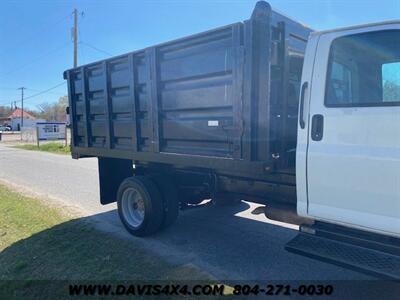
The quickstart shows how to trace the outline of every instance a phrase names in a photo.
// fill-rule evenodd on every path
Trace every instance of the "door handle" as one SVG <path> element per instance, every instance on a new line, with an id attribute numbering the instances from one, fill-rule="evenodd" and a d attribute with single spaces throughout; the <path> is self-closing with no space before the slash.
<path id="1" fill-rule="evenodd" d="M 315 114 L 317 115 L 313 115 L 312 119 L 311 132 L 311 136 L 312 140 L 317 141 L 321 141 L 323 137 L 323 130 L 324 124 L 323 119 L 323 115 L 319 114 Z"/>
<path id="2" fill-rule="evenodd" d="M 304 113 L 304 104 L 305 92 L 308 86 L 308 82 L 304 82 L 301 88 L 300 106 L 299 111 L 300 109 L 299 116 L 299 122 L 301 129 L 303 129 L 305 128 Z"/>

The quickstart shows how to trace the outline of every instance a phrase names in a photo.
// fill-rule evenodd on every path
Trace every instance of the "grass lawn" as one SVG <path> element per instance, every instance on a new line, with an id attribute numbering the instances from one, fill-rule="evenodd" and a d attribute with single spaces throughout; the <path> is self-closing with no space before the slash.
<path id="1" fill-rule="evenodd" d="M 49 290 L 45 280 L 103 280 L 136 280 L 186 280 L 190 279 L 203 280 L 209 280 L 208 276 L 196 268 L 188 265 L 173 265 L 141 248 L 133 240 L 124 240 L 105 232 L 100 231 L 81 219 L 59 213 L 56 208 L 45 205 L 42 201 L 22 196 L 0 184 L 0 299 L 21 298 L 40 298 L 50 292 L 52 299 L 68 297 L 68 285 L 60 286 L 58 291 Z M 43 280 L 41 281 L 25 281 L 27 280 Z"/>
<path id="2" fill-rule="evenodd" d="M 21 149 L 38 151 L 42 151 L 60 154 L 70 154 L 70 148 L 69 146 L 65 146 L 64 143 L 53 142 L 41 144 L 38 149 L 37 144 L 30 144 L 16 145 L 13 147 Z"/>

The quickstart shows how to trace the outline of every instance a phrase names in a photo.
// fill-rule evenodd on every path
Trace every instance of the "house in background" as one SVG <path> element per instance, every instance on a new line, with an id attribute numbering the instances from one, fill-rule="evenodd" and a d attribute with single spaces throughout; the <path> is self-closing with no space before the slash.
<path id="1" fill-rule="evenodd" d="M 0 118 L 0 124 L 5 125 L 9 125 L 11 126 L 13 131 L 19 131 L 21 130 L 22 118 L 22 109 L 20 108 L 16 108 L 9 116 Z M 23 113 L 23 126 L 26 127 L 35 127 L 37 122 L 45 122 L 45 120 L 43 119 L 39 119 L 35 118 L 32 114 L 29 113 L 24 110 Z"/>

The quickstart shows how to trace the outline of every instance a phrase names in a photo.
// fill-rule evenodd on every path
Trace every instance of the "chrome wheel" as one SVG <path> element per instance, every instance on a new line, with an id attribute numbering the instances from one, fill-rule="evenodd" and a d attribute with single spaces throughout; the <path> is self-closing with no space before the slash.
<path id="1" fill-rule="evenodd" d="M 121 207 L 126 220 L 129 225 L 135 228 L 137 228 L 143 223 L 145 214 L 145 209 L 144 200 L 140 194 L 135 188 L 129 187 L 123 192 L 121 202 L 122 206 Z"/>

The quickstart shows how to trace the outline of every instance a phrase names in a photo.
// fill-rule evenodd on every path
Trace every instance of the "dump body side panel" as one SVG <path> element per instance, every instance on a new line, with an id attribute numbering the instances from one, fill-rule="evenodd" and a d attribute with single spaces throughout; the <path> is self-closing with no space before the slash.
<path id="1" fill-rule="evenodd" d="M 255 9 L 251 18 L 243 23 L 237 23 L 73 69 L 66 71 L 64 76 L 68 79 L 72 129 L 72 153 L 75 158 L 93 156 L 130 159 L 136 162 L 169 164 L 188 169 L 193 168 L 206 169 L 210 172 L 294 185 L 294 158 L 288 158 L 296 141 L 296 114 L 298 88 L 295 84 L 290 88 L 290 82 L 300 77 L 305 42 L 311 30 L 287 18 L 275 13 L 265 3 Z"/>
<path id="2" fill-rule="evenodd" d="M 217 157 L 240 157 L 240 139 L 238 127 L 241 123 L 241 98 L 243 58 L 242 35 L 242 24 L 238 23 L 204 34 L 159 46 L 149 48 L 143 51 L 120 56 L 69 71 L 72 123 L 74 130 L 73 147 L 116 149 L 139 152 L 159 152 Z"/>
<path id="3" fill-rule="evenodd" d="M 159 145 L 155 151 L 170 153 L 202 155 L 217 157 L 233 157 L 235 152 L 240 152 L 240 139 L 238 132 L 237 124 L 241 119 L 240 113 L 233 114 L 239 110 L 239 104 L 240 90 L 242 83 L 239 76 L 242 65 L 241 24 L 233 25 L 205 35 L 156 48 L 154 67 L 154 76 L 158 76 L 155 80 L 157 86 L 154 89 L 157 106 L 155 113 L 158 120 L 158 139 Z M 240 153 L 235 155 L 240 158 Z"/>
<path id="4" fill-rule="evenodd" d="M 80 147 L 110 149 L 118 149 L 130 151 L 151 151 L 149 112 L 148 102 L 150 85 L 148 65 L 144 51 L 140 53 L 132 54 L 104 61 L 76 69 L 69 72 L 71 106 L 73 131 L 72 147 Z"/>

